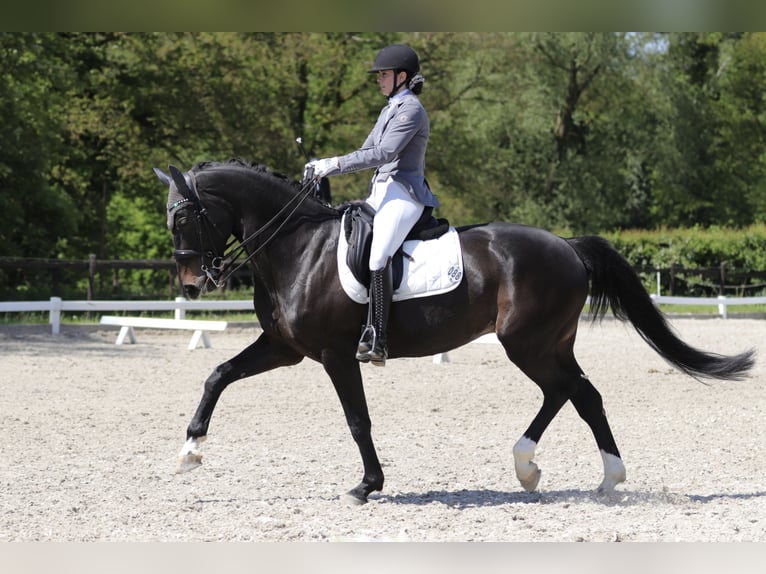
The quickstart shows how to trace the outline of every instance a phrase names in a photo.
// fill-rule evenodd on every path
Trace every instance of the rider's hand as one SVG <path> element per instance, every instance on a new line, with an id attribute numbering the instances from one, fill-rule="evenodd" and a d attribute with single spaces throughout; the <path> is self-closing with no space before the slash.
<path id="1" fill-rule="evenodd" d="M 339 161 L 337 157 L 332 157 L 330 158 L 319 159 L 306 163 L 304 170 L 304 179 L 313 175 L 314 178 L 321 178 L 330 175 L 332 175 L 340 171 Z"/>

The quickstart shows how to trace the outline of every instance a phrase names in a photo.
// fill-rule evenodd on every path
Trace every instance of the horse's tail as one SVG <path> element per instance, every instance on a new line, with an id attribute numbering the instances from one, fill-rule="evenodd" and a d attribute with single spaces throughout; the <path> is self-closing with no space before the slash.
<path id="1" fill-rule="evenodd" d="M 755 353 L 752 349 L 734 356 L 727 356 L 702 351 L 692 347 L 680 339 L 671 329 L 664 314 L 657 309 L 634 270 L 626 259 L 613 248 L 609 242 L 599 236 L 584 236 L 566 239 L 579 255 L 590 275 L 590 307 L 593 320 L 601 319 L 610 306 L 615 317 L 623 321 L 630 321 L 643 339 L 664 359 L 685 373 L 695 378 L 709 378 L 734 380 L 743 378 L 747 371 L 753 366 Z"/>

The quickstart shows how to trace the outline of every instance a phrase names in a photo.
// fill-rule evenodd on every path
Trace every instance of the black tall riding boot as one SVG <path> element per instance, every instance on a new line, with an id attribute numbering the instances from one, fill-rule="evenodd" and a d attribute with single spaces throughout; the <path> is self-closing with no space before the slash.
<path id="1" fill-rule="evenodd" d="M 393 291 L 393 284 L 390 258 L 385 267 L 381 269 L 371 271 L 371 280 L 369 292 L 368 317 L 366 326 L 363 330 L 359 343 L 356 358 L 362 362 L 371 362 L 377 366 L 384 366 L 387 358 L 386 337 L 386 332 Z"/>

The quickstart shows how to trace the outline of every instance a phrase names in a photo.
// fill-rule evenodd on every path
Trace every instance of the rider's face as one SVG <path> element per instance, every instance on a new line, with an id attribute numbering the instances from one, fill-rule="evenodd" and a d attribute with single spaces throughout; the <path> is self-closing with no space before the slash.
<path id="1" fill-rule="evenodd" d="M 393 70 L 382 70 L 378 72 L 377 80 L 382 93 L 387 97 L 390 95 L 394 87 L 396 77 Z M 399 72 L 399 81 L 401 82 L 406 76 L 406 72 Z"/>

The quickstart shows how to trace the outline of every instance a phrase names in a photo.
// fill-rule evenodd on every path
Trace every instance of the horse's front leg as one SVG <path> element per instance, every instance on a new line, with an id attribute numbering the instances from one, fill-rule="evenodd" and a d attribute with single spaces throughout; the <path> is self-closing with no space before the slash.
<path id="1" fill-rule="evenodd" d="M 371 423 L 364 391 L 360 367 L 351 350 L 344 353 L 326 350 L 322 354 L 322 363 L 332 381 L 341 403 L 351 434 L 359 449 L 363 462 L 364 474 L 361 482 L 347 493 L 345 500 L 353 504 L 366 504 L 370 492 L 382 490 L 384 479 L 383 472 L 371 436 Z"/>
<path id="2" fill-rule="evenodd" d="M 217 366 L 204 383 L 203 396 L 187 430 L 187 439 L 179 453 L 177 471 L 179 473 L 189 471 L 200 466 L 202 458 L 199 445 L 206 439 L 212 413 L 224 389 L 232 382 L 280 367 L 296 364 L 302 360 L 303 356 L 286 346 L 273 341 L 264 333 L 253 343 L 233 358 Z"/>

